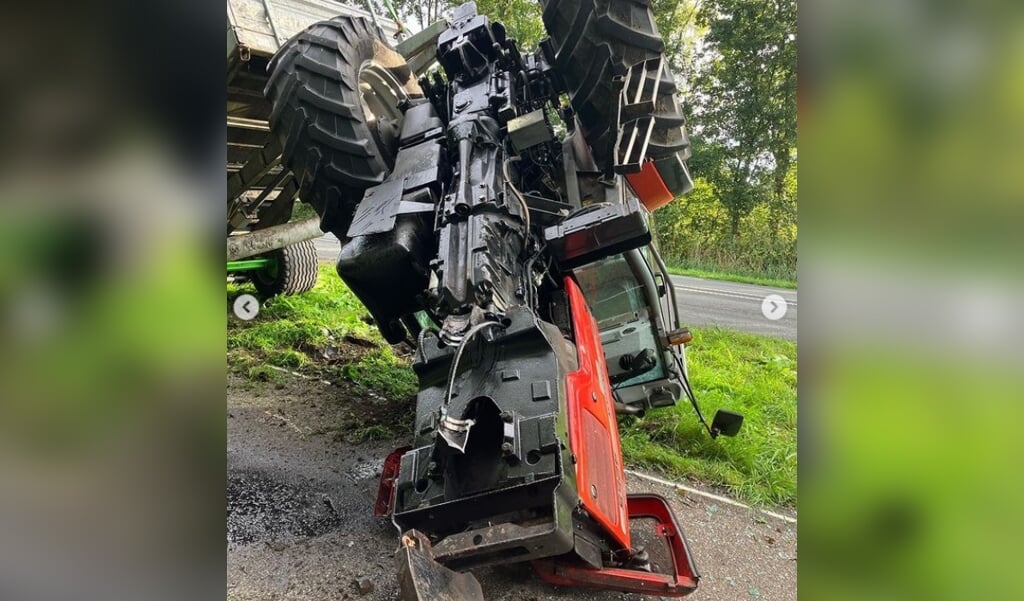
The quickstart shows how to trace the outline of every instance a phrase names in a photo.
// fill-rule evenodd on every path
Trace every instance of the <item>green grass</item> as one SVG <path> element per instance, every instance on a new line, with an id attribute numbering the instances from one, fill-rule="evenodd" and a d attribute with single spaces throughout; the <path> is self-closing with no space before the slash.
<path id="1" fill-rule="evenodd" d="M 669 272 L 676 275 L 680 275 L 733 282 L 754 284 L 779 288 L 793 289 L 797 289 L 797 282 L 792 280 L 781 279 L 758 276 L 746 275 L 734 273 L 693 268 L 685 268 L 669 266 Z"/>
<path id="2" fill-rule="evenodd" d="M 275 384 L 284 382 L 285 375 L 266 364 L 259 364 L 250 366 L 246 372 L 250 380 L 275 383 Z"/>
<path id="3" fill-rule="evenodd" d="M 257 318 L 249 322 L 230 319 L 228 331 L 228 364 L 242 372 L 265 381 L 271 378 L 270 374 L 259 370 L 260 366 L 268 365 L 348 380 L 363 390 L 372 391 L 393 399 L 406 399 L 416 393 L 417 383 L 408 362 L 396 356 L 375 327 L 367 323 L 368 314 L 365 308 L 339 278 L 331 265 L 322 264 L 317 285 L 312 291 L 300 295 L 275 297 L 264 303 Z M 253 292 L 250 286 L 228 285 L 229 300 L 241 292 Z M 349 344 L 354 339 L 359 340 L 359 345 Z"/>
<path id="4" fill-rule="evenodd" d="M 620 420 L 623 451 L 628 464 L 659 470 L 670 477 L 689 478 L 724 489 L 730 495 L 760 506 L 788 506 L 796 503 L 797 458 L 796 453 L 797 429 L 797 347 L 795 343 L 773 338 L 738 333 L 720 329 L 693 329 L 694 341 L 687 346 L 687 354 L 691 383 L 702 410 L 709 422 L 718 408 L 740 412 L 746 417 L 743 427 L 736 438 L 720 437 L 714 440 L 704 431 L 688 401 L 684 399 L 669 408 L 651 410 L 644 418 L 627 417 Z"/>
<path id="5" fill-rule="evenodd" d="M 786 277 L 775 277 L 768 275 L 761 275 L 744 272 L 727 271 L 710 267 L 692 267 L 669 263 L 668 268 L 669 272 L 673 274 L 726 281 L 754 284 L 779 288 L 797 289 L 797 281 Z"/>

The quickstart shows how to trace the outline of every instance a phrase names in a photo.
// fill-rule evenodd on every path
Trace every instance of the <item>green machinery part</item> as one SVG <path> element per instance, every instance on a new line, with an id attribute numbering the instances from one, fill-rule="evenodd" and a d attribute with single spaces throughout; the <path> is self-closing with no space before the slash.
<path id="1" fill-rule="evenodd" d="M 265 257 L 257 257 L 231 261 L 227 261 L 227 272 L 230 273 L 268 269 L 272 269 L 276 267 L 276 262 L 274 259 Z"/>

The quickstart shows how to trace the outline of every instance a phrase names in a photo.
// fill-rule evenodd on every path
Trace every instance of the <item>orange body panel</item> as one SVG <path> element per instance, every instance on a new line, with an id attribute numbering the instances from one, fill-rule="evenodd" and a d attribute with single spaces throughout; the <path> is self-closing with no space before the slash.
<path id="1" fill-rule="evenodd" d="M 671 202 L 674 197 L 665 184 L 656 168 L 655 164 L 651 159 L 644 163 L 640 172 L 626 174 L 625 178 L 642 204 L 651 212 Z"/>
<path id="2" fill-rule="evenodd" d="M 624 548 L 630 548 L 630 537 L 625 476 L 613 397 L 598 328 L 579 286 L 571 277 L 566 277 L 565 287 L 569 302 L 580 369 L 567 375 L 567 397 L 570 446 L 576 457 L 576 473 L 579 495 L 585 509 L 595 521 L 605 528 L 610 537 Z"/>

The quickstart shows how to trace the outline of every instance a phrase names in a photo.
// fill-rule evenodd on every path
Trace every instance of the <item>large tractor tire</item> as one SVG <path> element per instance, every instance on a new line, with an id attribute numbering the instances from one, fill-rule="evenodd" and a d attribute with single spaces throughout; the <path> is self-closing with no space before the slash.
<path id="1" fill-rule="evenodd" d="M 312 25 L 284 44 L 270 62 L 271 73 L 265 92 L 273 107 L 270 119 L 271 130 L 282 140 L 282 164 L 292 171 L 298 183 L 300 198 L 313 206 L 321 218 L 321 229 L 344 239 L 355 209 L 367 188 L 381 183 L 393 166 L 402 116 L 399 104 L 404 100 L 422 97 L 416 78 L 402 56 L 385 43 L 366 19 L 342 16 Z"/>
<path id="2" fill-rule="evenodd" d="M 251 280 L 262 297 L 267 298 L 281 294 L 290 295 L 312 290 L 318 279 L 318 258 L 313 240 L 307 240 L 269 252 L 266 256 L 272 259 L 271 265 L 259 271 L 251 272 Z"/>
<path id="3" fill-rule="evenodd" d="M 544 25 L 555 49 L 556 67 L 568 86 L 571 102 L 598 166 L 609 162 L 617 132 L 616 125 L 617 95 L 613 86 L 615 76 L 625 74 L 629 67 L 646 60 L 664 56 L 664 45 L 647 0 L 542 0 Z M 658 91 L 654 116 L 655 124 L 648 148 L 648 157 L 654 160 L 659 173 L 670 191 L 677 196 L 688 192 L 693 186 L 685 161 L 690 157 L 690 145 L 673 75 L 666 65 Z M 653 78 L 645 84 L 653 89 Z"/>

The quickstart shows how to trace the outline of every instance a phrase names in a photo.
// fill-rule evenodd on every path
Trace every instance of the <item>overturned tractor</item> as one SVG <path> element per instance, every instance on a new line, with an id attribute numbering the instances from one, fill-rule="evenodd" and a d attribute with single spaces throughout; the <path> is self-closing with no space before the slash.
<path id="1" fill-rule="evenodd" d="M 399 579 L 405 599 L 480 599 L 480 587 L 466 570 L 496 563 L 531 561 L 539 576 L 553 583 L 673 596 L 691 593 L 699 580 L 682 531 L 663 498 L 627 495 L 616 413 L 640 413 L 688 397 L 703 422 L 688 383 L 683 345 L 690 334 L 681 324 L 665 266 L 651 242 L 649 213 L 689 190 L 689 147 L 675 87 L 649 7 L 644 2 L 542 1 L 547 38 L 535 52 L 523 52 L 502 26 L 477 13 L 474 3 L 461 5 L 434 41 L 438 67 L 420 77 L 366 19 L 340 17 L 310 26 L 287 42 L 272 60 L 266 92 L 274 108 L 269 122 L 302 199 L 316 208 L 322 227 L 343 241 L 337 272 L 367 307 L 387 341 L 415 346 L 414 369 L 419 379 L 414 440 L 387 458 L 376 509 L 400 528 Z M 631 538 L 630 521 L 651 518 L 669 560 L 656 562 Z M 712 436 L 735 434 L 743 418 L 721 411 L 707 428 Z"/>

